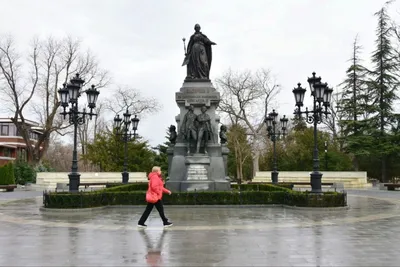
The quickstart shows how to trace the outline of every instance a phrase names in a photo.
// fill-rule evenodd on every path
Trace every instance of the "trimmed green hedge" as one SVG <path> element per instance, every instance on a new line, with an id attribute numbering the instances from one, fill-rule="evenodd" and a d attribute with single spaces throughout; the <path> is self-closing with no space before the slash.
<path id="1" fill-rule="evenodd" d="M 322 194 L 314 194 L 307 191 L 305 192 L 294 191 L 287 195 L 285 200 L 285 204 L 290 206 L 307 207 L 342 207 L 347 206 L 347 193 L 329 192 L 325 192 Z"/>
<path id="2" fill-rule="evenodd" d="M 303 207 L 341 207 L 347 205 L 346 193 L 328 192 L 318 195 L 307 192 L 300 192 L 270 184 L 260 184 L 258 185 L 241 185 L 239 190 L 235 189 L 236 185 L 234 186 L 234 190 L 225 192 L 179 192 L 164 196 L 163 200 L 166 205 L 237 205 L 280 204 Z M 46 192 L 44 195 L 44 206 L 47 208 L 84 208 L 97 207 L 111 205 L 145 205 L 145 192 L 147 189 L 147 183 L 137 183 L 107 188 L 102 190 L 90 192 L 71 193 L 61 192 Z"/>
<path id="3" fill-rule="evenodd" d="M 196 193 L 192 192 L 188 193 L 177 193 L 170 195 L 164 195 L 163 200 L 164 204 L 169 205 L 228 205 L 251 204 L 280 204 L 284 202 L 285 194 L 284 192 L 257 192 L 250 191 L 246 192 L 206 192 Z M 44 196 L 44 204 L 46 208 L 82 208 L 97 207 L 111 205 L 145 205 L 145 192 L 119 192 L 115 193 L 111 192 L 98 192 L 80 193 L 71 194 L 67 193 L 46 193 Z"/>
<path id="4" fill-rule="evenodd" d="M 0 185 L 14 185 L 15 183 L 14 167 L 13 163 L 9 163 L 0 167 Z"/>
<path id="5" fill-rule="evenodd" d="M 147 191 L 148 187 L 148 183 L 146 182 L 137 182 L 139 183 L 125 184 L 109 184 L 106 186 L 107 188 L 100 191 L 107 192 L 118 192 L 137 191 Z"/>

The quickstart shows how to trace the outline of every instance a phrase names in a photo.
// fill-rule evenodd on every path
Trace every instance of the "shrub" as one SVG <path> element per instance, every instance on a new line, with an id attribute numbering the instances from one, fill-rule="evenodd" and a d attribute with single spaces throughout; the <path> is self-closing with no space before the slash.
<path id="1" fill-rule="evenodd" d="M 9 163 L 5 165 L 0 167 L 0 185 L 8 185 L 15 184 L 14 167 L 13 163 Z"/>
<path id="2" fill-rule="evenodd" d="M 308 192 L 300 192 L 294 191 L 290 194 L 286 194 L 285 204 L 292 206 L 305 207 L 342 207 L 347 205 L 347 197 L 346 193 L 330 192 L 325 192 L 322 194 L 315 194 Z"/>
<path id="3" fill-rule="evenodd" d="M 144 182 L 137 182 L 139 183 L 125 184 L 108 184 L 106 187 L 108 188 L 101 190 L 104 192 L 117 192 L 136 191 L 147 191 L 148 187 L 148 183 Z"/>
<path id="4" fill-rule="evenodd" d="M 14 169 L 16 183 L 19 184 L 24 185 L 29 182 L 31 183 L 35 183 L 36 181 L 36 173 L 35 168 L 25 161 L 21 160 L 17 160 L 15 163 L 15 171 Z"/>

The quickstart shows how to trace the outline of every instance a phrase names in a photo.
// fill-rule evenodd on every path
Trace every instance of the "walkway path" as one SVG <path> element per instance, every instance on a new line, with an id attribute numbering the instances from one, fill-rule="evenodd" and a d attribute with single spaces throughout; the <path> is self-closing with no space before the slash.
<path id="1" fill-rule="evenodd" d="M 166 212 L 175 225 L 164 231 L 155 210 L 148 222 L 149 227 L 145 230 L 138 230 L 135 225 L 144 208 L 115 208 L 99 209 L 84 213 L 49 213 L 38 210 L 42 202 L 42 198 L 26 198 L 0 204 L 0 266 L 200 266 L 400 266 L 400 249 L 398 245 L 400 236 L 400 192 L 391 192 L 375 190 L 349 191 L 348 200 L 350 208 L 346 210 L 304 210 L 276 207 L 250 208 L 181 208 L 166 206 Z M 0 192 L 0 200 L 4 198 L 4 194 Z"/>

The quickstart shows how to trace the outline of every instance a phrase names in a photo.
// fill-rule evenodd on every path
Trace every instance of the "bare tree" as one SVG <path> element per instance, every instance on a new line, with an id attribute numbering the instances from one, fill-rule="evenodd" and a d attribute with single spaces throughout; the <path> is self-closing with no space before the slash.
<path id="1" fill-rule="evenodd" d="M 229 70 L 216 80 L 217 87 L 221 93 L 221 101 L 219 105 L 219 111 L 225 114 L 232 124 L 239 124 L 247 130 L 248 137 L 252 146 L 253 176 L 259 169 L 259 162 L 260 152 L 264 145 L 261 131 L 264 126 L 264 113 L 259 111 L 265 108 L 265 112 L 268 112 L 268 108 L 271 102 L 280 90 L 279 86 L 271 76 L 270 70 L 261 69 L 255 72 L 248 71 L 236 72 Z"/>
<path id="2" fill-rule="evenodd" d="M 47 162 L 51 166 L 54 171 L 62 172 L 66 172 L 70 171 L 71 167 L 72 152 L 72 148 L 71 144 L 63 142 L 57 138 L 53 138 L 50 142 L 49 148 L 43 156 L 43 160 Z M 101 169 L 95 165 L 86 164 L 82 161 L 77 163 L 80 170 L 89 171 L 98 171 Z"/>
<path id="3" fill-rule="evenodd" d="M 35 164 L 39 162 L 48 148 L 50 137 L 52 133 L 66 127 L 61 119 L 57 116 L 59 105 L 59 101 L 57 92 L 61 84 L 67 82 L 71 74 L 80 73 L 86 80 L 84 86 L 90 83 L 94 83 L 97 88 L 104 87 L 109 82 L 108 73 L 100 69 L 97 59 L 88 51 L 83 53 L 79 41 L 74 40 L 70 37 L 58 40 L 51 37 L 45 40 L 34 39 L 31 46 L 31 51 L 28 60 L 24 60 L 16 51 L 16 46 L 11 37 L 3 39 L 0 43 L 0 62 L 1 94 L 11 100 L 11 104 L 8 109 L 14 114 L 12 120 L 26 144 L 26 149 L 30 160 Z M 31 129 L 27 127 L 25 116 L 29 109 L 39 118 L 43 133 L 36 143 L 31 142 L 29 134 Z"/>
<path id="4" fill-rule="evenodd" d="M 332 98 L 330 106 L 328 110 L 331 114 L 325 117 L 324 118 L 323 123 L 327 128 L 327 129 L 332 135 L 333 139 L 337 139 L 342 136 L 341 135 L 342 131 L 338 122 L 342 120 L 343 118 L 343 114 L 340 110 L 339 102 L 343 94 L 343 92 L 338 92 L 338 91 L 332 94 Z"/>
<path id="5" fill-rule="evenodd" d="M 139 90 L 133 88 L 127 87 L 123 87 L 119 86 L 111 97 L 105 101 L 105 108 L 111 111 L 115 114 L 125 112 L 127 108 L 133 114 L 139 114 L 144 115 L 153 114 L 159 111 L 162 106 L 156 98 L 147 98 L 142 96 Z"/>
<path id="6" fill-rule="evenodd" d="M 116 91 L 108 98 L 98 103 L 96 109 L 96 114 L 98 114 L 93 121 L 88 121 L 79 127 L 79 137 L 82 154 L 86 154 L 86 145 L 90 142 L 95 139 L 96 135 L 99 131 L 108 130 L 111 125 L 112 120 L 107 124 L 105 116 L 107 110 L 115 114 L 124 113 L 128 109 L 130 113 L 143 116 L 154 113 L 160 110 L 161 104 L 154 98 L 146 98 L 141 95 L 140 91 L 127 87 L 117 87 Z M 85 167 L 88 167 L 86 162 L 84 162 Z"/>
<path id="7" fill-rule="evenodd" d="M 80 142 L 81 154 L 84 155 L 86 154 L 86 146 L 95 139 L 98 132 L 104 130 L 106 124 L 104 120 L 104 117 L 102 116 L 101 115 L 105 108 L 105 106 L 104 102 L 98 102 L 94 111 L 94 113 L 98 115 L 94 117 L 93 116 L 93 120 L 86 120 L 84 124 L 78 126 L 78 137 Z M 88 163 L 85 159 L 83 162 L 84 170 L 88 171 L 90 166 L 88 166 Z"/>
<path id="8" fill-rule="evenodd" d="M 244 165 L 246 161 L 252 154 L 251 148 L 246 137 L 246 134 L 243 128 L 237 124 L 235 124 L 230 126 L 227 134 L 228 140 L 228 144 L 232 145 L 235 159 L 236 177 L 240 184 L 246 177 L 244 177 Z"/>

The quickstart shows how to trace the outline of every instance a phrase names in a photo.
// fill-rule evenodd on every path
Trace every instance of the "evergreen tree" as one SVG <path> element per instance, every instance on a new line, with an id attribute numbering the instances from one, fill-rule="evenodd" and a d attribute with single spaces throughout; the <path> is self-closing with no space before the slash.
<path id="1" fill-rule="evenodd" d="M 346 140 L 345 151 L 354 155 L 353 160 L 354 169 L 358 170 L 358 157 L 366 153 L 367 152 L 363 149 L 366 141 L 363 132 L 368 123 L 364 120 L 369 116 L 369 102 L 371 97 L 367 85 L 366 68 L 361 65 L 360 53 L 361 47 L 358 43 L 358 36 L 356 36 L 353 43 L 353 48 L 350 67 L 346 70 L 346 78 L 340 85 L 342 88 L 341 97 L 338 103 L 338 111 L 342 119 L 338 122 L 342 133 L 341 138 Z"/>
<path id="2" fill-rule="evenodd" d="M 166 131 L 166 136 L 167 141 L 155 147 L 152 148 L 157 151 L 157 152 L 154 158 L 154 166 L 160 166 L 162 170 L 164 178 L 168 177 L 168 157 L 167 150 L 170 145 L 169 136 L 170 136 L 169 127 L 168 127 Z"/>
<path id="3" fill-rule="evenodd" d="M 387 11 L 389 1 L 374 15 L 378 18 L 378 26 L 376 31 L 377 37 L 375 42 L 376 48 L 372 55 L 372 62 L 374 67 L 370 72 L 371 78 L 368 83 L 369 89 L 372 94 L 373 100 L 370 107 L 374 115 L 367 121 L 371 127 L 370 135 L 375 138 L 376 142 L 373 148 L 374 152 L 381 157 L 381 175 L 382 181 L 387 181 L 387 156 L 394 151 L 387 132 L 394 117 L 393 110 L 393 101 L 397 98 L 396 93 L 398 82 L 396 75 L 399 66 L 395 60 L 395 51 L 391 42 L 392 34 L 391 21 Z"/>
<path id="4" fill-rule="evenodd" d="M 109 172 L 120 172 L 123 170 L 124 158 L 124 150 L 123 148 L 124 144 L 121 140 L 121 136 L 117 136 L 114 132 L 102 132 L 97 135 L 95 140 L 92 144 L 87 144 L 87 152 L 85 155 L 81 155 L 81 158 L 89 161 L 94 164 L 101 166 L 102 171 Z M 140 137 L 127 142 L 128 149 L 127 172 L 150 172 L 153 165 L 155 154 L 151 149 L 147 141 L 142 141 Z"/>

